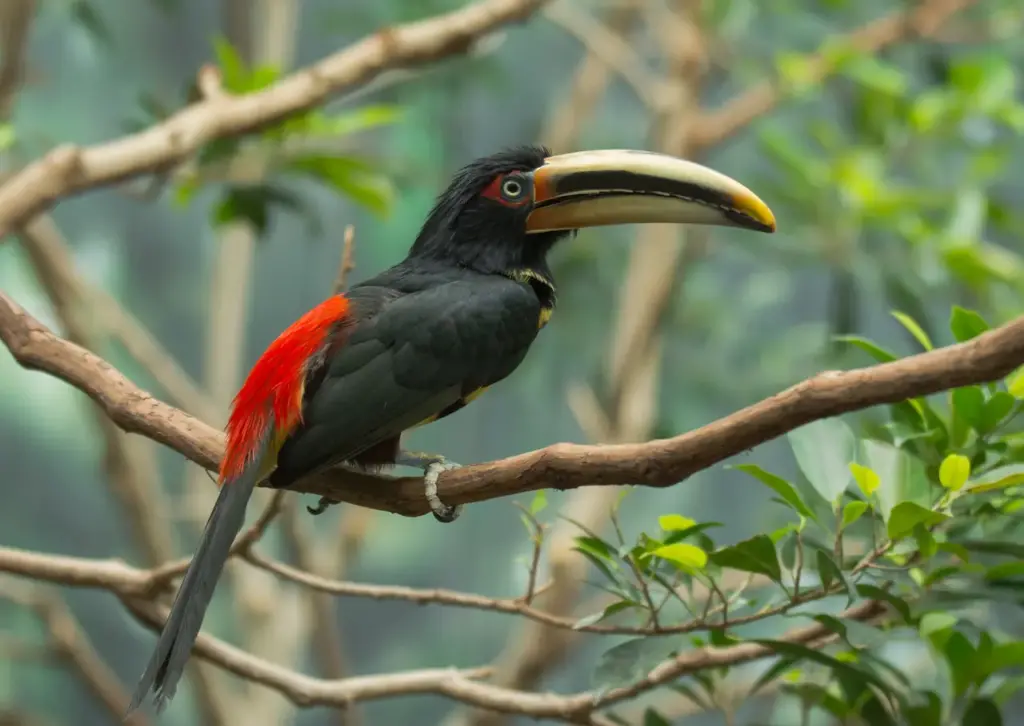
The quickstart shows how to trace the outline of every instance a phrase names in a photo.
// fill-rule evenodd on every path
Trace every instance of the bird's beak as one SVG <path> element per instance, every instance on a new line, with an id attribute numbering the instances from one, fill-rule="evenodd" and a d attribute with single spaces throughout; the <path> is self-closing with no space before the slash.
<path id="1" fill-rule="evenodd" d="M 771 233 L 777 228 L 774 215 L 765 203 L 742 184 L 707 167 L 668 155 L 633 150 L 601 150 L 572 153 L 549 157 L 533 174 L 534 207 L 527 218 L 527 232 L 532 233 L 608 225 L 651 222 L 730 226 Z"/>

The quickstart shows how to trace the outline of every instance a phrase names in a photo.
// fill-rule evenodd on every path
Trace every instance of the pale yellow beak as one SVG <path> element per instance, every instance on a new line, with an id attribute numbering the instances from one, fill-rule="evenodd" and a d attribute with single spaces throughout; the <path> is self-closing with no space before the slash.
<path id="1" fill-rule="evenodd" d="M 571 153 L 549 157 L 543 166 L 533 172 L 534 207 L 527 219 L 527 232 L 532 233 L 608 225 L 657 222 L 738 227 L 768 233 L 776 231 L 776 221 L 770 209 L 757 195 L 734 179 L 699 164 L 663 154 L 630 150 L 601 150 Z"/>

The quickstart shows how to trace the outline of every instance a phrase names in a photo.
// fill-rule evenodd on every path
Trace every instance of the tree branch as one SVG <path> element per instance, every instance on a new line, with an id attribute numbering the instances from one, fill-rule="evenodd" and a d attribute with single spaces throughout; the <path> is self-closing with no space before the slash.
<path id="1" fill-rule="evenodd" d="M 660 85 L 657 79 L 622 35 L 584 11 L 570 5 L 556 3 L 547 7 L 544 12 L 545 17 L 577 40 L 587 49 L 588 53 L 614 71 L 633 89 L 640 101 L 652 110 L 657 109 L 660 102 Z"/>
<path id="2" fill-rule="evenodd" d="M 2 57 L 0 64 L 0 119 L 6 120 L 10 115 L 25 73 L 25 51 L 28 42 L 28 38 L 36 8 L 36 0 L 5 0 L 0 9 L 0 50 Z"/>
<path id="3" fill-rule="evenodd" d="M 685 651 L 660 663 L 641 678 L 625 686 L 598 692 L 586 691 L 568 695 L 538 694 L 486 684 L 473 679 L 489 677 L 490 669 L 432 669 L 330 680 L 305 676 L 238 649 L 201 632 L 197 640 L 193 654 L 236 675 L 275 690 L 296 705 L 306 707 L 321 705 L 346 707 L 356 702 L 408 694 L 433 693 L 489 710 L 533 717 L 557 719 L 576 724 L 606 724 L 605 719 L 593 717 L 596 710 L 624 701 L 683 676 L 700 670 L 734 666 L 775 655 L 771 648 L 757 643 L 744 643 L 724 648 L 706 647 Z M 131 613 L 141 622 L 154 629 L 161 628 L 168 610 L 145 599 L 153 593 L 149 586 L 154 571 L 139 570 L 119 562 L 64 557 L 0 548 L 0 570 L 56 583 L 108 589 L 118 595 Z M 814 644 L 833 635 L 826 627 L 817 623 L 788 631 L 776 639 L 788 643 Z M 861 621 L 872 620 L 884 614 L 885 604 L 869 599 L 846 610 L 837 617 Z"/>
<path id="4" fill-rule="evenodd" d="M 852 48 L 864 53 L 875 53 L 889 46 L 914 36 L 933 37 L 952 16 L 976 4 L 978 0 L 924 0 L 910 9 L 896 12 L 870 22 L 856 30 L 830 42 L 829 47 L 842 46 Z M 717 109 L 701 113 L 695 122 L 690 137 L 691 149 L 696 153 L 721 143 L 776 107 L 785 97 L 785 90 L 777 80 L 769 80 L 758 84 L 733 98 Z M 808 71 L 808 82 L 819 82 L 835 71 L 837 54 L 827 54 L 824 49 L 811 58 Z"/>
<path id="5" fill-rule="evenodd" d="M 4 587 L 0 589 L 0 596 L 35 611 L 47 630 L 55 653 L 62 662 L 70 666 L 95 697 L 110 713 L 116 721 L 122 720 L 128 695 L 123 685 L 108 665 L 97 652 L 77 620 L 59 596 L 37 587 L 10 587 L 11 583 L 4 583 Z M 145 726 L 153 722 L 144 714 L 136 711 L 125 722 L 135 726 Z"/>
<path id="6" fill-rule="evenodd" d="M 212 140 L 249 133 L 325 102 L 329 98 L 367 83 L 385 71 L 418 65 L 469 51 L 479 39 L 509 23 L 525 20 L 542 6 L 547 0 L 483 0 L 464 8 L 428 19 L 388 28 L 283 79 L 263 91 L 237 96 L 226 95 L 205 99 L 178 112 L 165 121 L 140 132 L 109 142 L 83 148 L 64 144 L 14 175 L 0 187 L 0 238 L 17 225 L 69 195 L 124 180 L 181 163 Z"/>
<path id="7" fill-rule="evenodd" d="M 571 489 L 586 486 L 636 485 L 666 487 L 812 421 L 962 386 L 997 380 L 1024 363 L 1024 315 L 969 341 L 867 368 L 823 372 L 776 395 L 686 434 L 644 443 L 595 446 L 562 443 L 501 460 L 466 467 L 441 474 L 439 494 L 453 503 L 468 504 L 545 488 Z M 87 393 L 122 429 L 159 441 L 206 468 L 215 469 L 223 452 L 224 435 L 202 422 L 150 396 L 96 355 L 55 335 L 4 294 L 0 292 L 0 337 L 22 367 L 48 372 Z M 295 491 L 328 496 L 357 505 L 408 516 L 420 516 L 428 512 L 420 477 L 396 478 L 334 470 L 296 482 Z"/>

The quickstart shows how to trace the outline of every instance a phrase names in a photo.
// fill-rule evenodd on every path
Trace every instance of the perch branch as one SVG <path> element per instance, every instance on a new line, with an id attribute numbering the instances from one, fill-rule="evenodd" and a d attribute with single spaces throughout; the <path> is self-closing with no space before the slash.
<path id="1" fill-rule="evenodd" d="M 469 466 L 443 473 L 438 491 L 452 503 L 467 504 L 545 488 L 572 489 L 584 486 L 642 485 L 663 488 L 815 420 L 1002 378 L 1024 363 L 1024 315 L 968 341 L 887 363 L 848 371 L 826 371 L 759 402 L 702 427 L 672 438 L 632 444 L 600 445 L 558 444 L 501 460 Z M 94 399 L 119 427 L 165 444 L 200 465 L 215 470 L 223 451 L 223 433 L 145 393 L 100 357 L 53 334 L 6 295 L 0 292 L 0 337 L 22 367 L 47 372 L 73 385 Z M 295 491 L 330 496 L 352 504 L 409 516 L 420 516 L 429 512 L 418 476 L 398 478 L 331 470 L 296 483 Z"/>

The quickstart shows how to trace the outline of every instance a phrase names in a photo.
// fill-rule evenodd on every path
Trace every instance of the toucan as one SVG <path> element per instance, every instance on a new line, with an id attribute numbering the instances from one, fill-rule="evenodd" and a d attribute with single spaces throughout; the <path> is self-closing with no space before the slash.
<path id="1" fill-rule="evenodd" d="M 528 145 L 500 151 L 462 167 L 437 200 L 405 258 L 387 270 L 319 303 L 279 335 L 256 361 L 232 403 L 226 430 L 227 444 L 219 471 L 219 494 L 149 662 L 133 694 L 128 713 L 138 708 L 151 690 L 158 712 L 173 697 L 233 542 L 243 525 L 247 503 L 258 484 L 287 490 L 304 477 L 334 466 L 376 470 L 398 464 L 422 469 L 430 508 L 439 521 L 452 522 L 461 510 L 443 503 L 436 492 L 439 474 L 458 465 L 442 456 L 404 450 L 400 442 L 403 432 L 453 414 L 517 369 L 556 307 L 556 286 L 546 258 L 552 247 L 581 228 L 632 223 L 679 223 L 726 226 L 770 233 L 776 230 L 774 215 L 762 200 L 742 184 L 705 166 L 663 154 L 632 150 L 599 150 L 553 155 L 542 146 Z M 321 500 L 315 514 L 331 502 Z"/>

